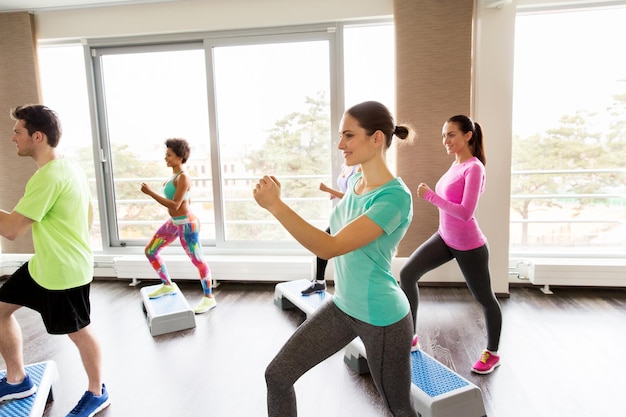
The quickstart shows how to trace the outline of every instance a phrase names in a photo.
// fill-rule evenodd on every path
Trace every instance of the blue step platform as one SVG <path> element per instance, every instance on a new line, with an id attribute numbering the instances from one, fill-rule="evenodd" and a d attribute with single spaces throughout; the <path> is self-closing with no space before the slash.
<path id="1" fill-rule="evenodd" d="M 412 372 L 412 381 L 411 392 L 414 408 L 420 417 L 486 417 L 482 392 L 479 388 L 422 351 L 411 352 Z M 300 292 L 311 284 L 309 280 L 296 280 L 277 284 L 275 288 L 274 303 L 282 309 L 298 308 L 306 314 L 307 318 L 324 302 L 333 296 L 325 292 L 303 297 Z M 369 372 L 364 345 L 359 338 L 355 338 L 344 350 L 344 362 L 357 373 L 362 374 Z"/>
<path id="2" fill-rule="evenodd" d="M 159 288 L 162 284 L 156 285 L 143 287 L 140 291 L 142 296 L 143 304 L 143 308 L 151 335 L 155 336 L 182 330 L 193 328 L 196 326 L 195 319 L 195 315 L 178 286 L 175 293 L 166 295 L 155 299 L 150 299 L 147 295 Z"/>
<path id="3" fill-rule="evenodd" d="M 51 361 L 46 361 L 25 366 L 26 370 L 34 384 L 38 387 L 37 392 L 28 397 L 21 399 L 5 401 L 0 403 L 0 416 L 5 417 L 41 417 L 44 413 L 46 404 L 53 399 L 52 385 L 58 378 L 58 373 L 55 362 Z M 6 370 L 0 371 L 0 379 L 6 375 Z"/>

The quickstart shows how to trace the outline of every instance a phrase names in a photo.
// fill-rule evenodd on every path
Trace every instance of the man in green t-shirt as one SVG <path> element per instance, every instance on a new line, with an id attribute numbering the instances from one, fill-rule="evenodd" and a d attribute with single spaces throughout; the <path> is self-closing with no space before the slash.
<path id="1" fill-rule="evenodd" d="M 94 415 L 109 405 L 109 397 L 101 378 L 101 357 L 100 346 L 90 323 L 90 283 L 93 278 L 93 257 L 89 241 L 90 211 L 90 193 L 86 178 L 77 165 L 61 156 L 56 150 L 61 134 L 61 127 L 56 113 L 43 105 L 28 105 L 12 109 L 11 116 L 15 122 L 12 139 L 16 145 L 18 155 L 32 157 L 39 168 L 28 181 L 23 196 L 11 212 L 0 210 L 0 235 L 11 240 L 19 238 L 31 227 L 35 254 L 0 287 L 0 351 L 7 365 L 6 376 L 0 380 L 0 402 L 27 397 L 35 393 L 37 388 L 25 371 L 20 328 L 13 313 L 24 306 L 39 312 L 49 334 L 67 334 L 78 349 L 88 378 L 88 389 L 77 405 L 67 416 L 85 417 Z"/>

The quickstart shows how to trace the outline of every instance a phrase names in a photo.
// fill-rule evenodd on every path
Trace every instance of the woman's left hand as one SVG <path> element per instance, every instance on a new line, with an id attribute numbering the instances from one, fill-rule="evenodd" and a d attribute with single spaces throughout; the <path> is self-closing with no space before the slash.
<path id="1" fill-rule="evenodd" d="M 281 185 L 279 181 L 273 176 L 267 176 L 267 175 L 259 180 L 253 191 L 254 198 L 259 205 L 264 208 L 269 210 L 272 205 L 280 201 Z"/>

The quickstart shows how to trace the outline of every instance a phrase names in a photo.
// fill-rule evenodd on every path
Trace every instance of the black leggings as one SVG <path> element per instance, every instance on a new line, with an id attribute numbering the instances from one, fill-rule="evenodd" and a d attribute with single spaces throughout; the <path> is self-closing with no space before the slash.
<path id="1" fill-rule="evenodd" d="M 488 264 L 489 256 L 487 245 L 468 251 L 461 251 L 453 249 L 446 245 L 437 232 L 413 252 L 400 272 L 400 284 L 410 302 L 414 325 L 417 323 L 417 312 L 419 299 L 418 280 L 425 274 L 451 260 L 456 259 L 469 289 L 473 296 L 482 305 L 487 331 L 487 349 L 494 352 L 498 350 L 502 325 L 502 315 L 500 307 L 492 288 Z"/>
<path id="2" fill-rule="evenodd" d="M 265 375 L 267 386 L 268 417 L 295 417 L 297 413 L 296 398 L 294 384 L 305 372 L 337 352 L 359 335 L 364 344 L 371 375 L 376 386 L 393 416 L 400 417 L 416 417 L 416 413 L 411 405 L 411 378 L 410 347 L 413 330 L 409 313 L 399 321 L 388 326 L 375 326 L 353 318 L 346 314 L 331 301 L 324 304 L 295 331 L 266 369 Z"/>
<path id="3" fill-rule="evenodd" d="M 316 280 L 320 281 L 324 281 L 325 279 L 325 272 L 328 262 L 328 260 L 317 257 L 316 260 Z M 326 233 L 330 234 L 330 227 L 326 228 Z"/>

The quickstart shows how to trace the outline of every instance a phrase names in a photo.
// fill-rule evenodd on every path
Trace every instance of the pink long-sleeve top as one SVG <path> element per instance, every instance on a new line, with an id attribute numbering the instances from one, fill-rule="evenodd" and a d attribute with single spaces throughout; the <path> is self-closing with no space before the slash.
<path id="1" fill-rule="evenodd" d="M 435 191 L 429 190 L 424 194 L 424 199 L 436 206 L 439 210 L 439 227 L 438 232 L 445 243 L 451 248 L 464 251 L 478 248 L 486 243 L 486 239 L 480 229 L 475 217 L 475 213 L 479 199 L 485 187 L 485 168 L 478 158 L 474 157 L 460 164 L 454 163 L 436 184 Z"/>

